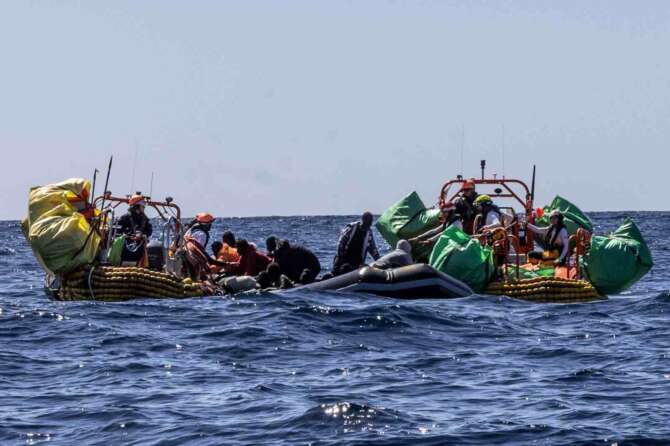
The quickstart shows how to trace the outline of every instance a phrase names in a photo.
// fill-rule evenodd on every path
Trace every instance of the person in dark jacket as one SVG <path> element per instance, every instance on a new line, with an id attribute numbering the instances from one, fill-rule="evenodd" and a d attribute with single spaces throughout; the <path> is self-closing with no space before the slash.
<path id="1" fill-rule="evenodd" d="M 369 212 L 365 212 L 362 216 L 360 221 L 349 223 L 343 230 L 338 241 L 337 252 L 333 262 L 333 274 L 338 275 L 343 273 L 343 266 L 348 265 L 352 270 L 359 268 L 363 265 L 368 254 L 375 260 L 379 259 L 379 255 L 371 228 L 373 220 L 373 215 Z"/>
<path id="2" fill-rule="evenodd" d="M 475 189 L 475 184 L 474 180 L 465 180 L 462 186 L 461 196 L 454 200 L 455 209 L 455 213 L 459 216 L 462 221 L 462 227 L 463 231 L 470 235 L 474 234 L 476 232 L 476 228 L 474 228 L 474 222 L 477 212 L 475 201 L 479 196 Z"/>
<path id="3" fill-rule="evenodd" d="M 152 234 L 152 226 L 145 212 L 146 201 L 144 197 L 140 195 L 135 195 L 128 200 L 129 208 L 127 213 L 120 217 L 117 223 L 117 229 L 119 233 L 125 235 L 126 238 L 123 251 L 121 256 L 122 262 L 136 262 L 139 264 L 145 256 L 145 251 L 147 240 Z"/>
<path id="4" fill-rule="evenodd" d="M 266 255 L 270 258 L 274 260 L 275 256 L 276 248 L 277 250 L 278 241 L 277 237 L 273 235 L 270 235 L 266 240 L 266 247 L 267 251 Z"/>
<path id="5" fill-rule="evenodd" d="M 302 274 L 305 269 L 309 269 L 309 277 L 304 278 L 312 282 L 321 270 L 320 262 L 315 254 L 307 248 L 302 246 L 291 246 L 288 240 L 281 240 L 275 252 L 274 261 L 280 265 L 281 273 L 286 275 L 292 282 L 299 282 Z"/>

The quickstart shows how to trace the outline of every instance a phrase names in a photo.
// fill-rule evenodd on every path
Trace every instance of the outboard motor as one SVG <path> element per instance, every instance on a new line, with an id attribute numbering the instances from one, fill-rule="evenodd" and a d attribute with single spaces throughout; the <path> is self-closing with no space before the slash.
<path id="1" fill-rule="evenodd" d="M 148 265 L 149 269 L 157 271 L 163 271 L 165 265 L 164 250 L 162 245 L 159 241 L 155 240 L 150 240 L 147 245 L 147 249 Z"/>

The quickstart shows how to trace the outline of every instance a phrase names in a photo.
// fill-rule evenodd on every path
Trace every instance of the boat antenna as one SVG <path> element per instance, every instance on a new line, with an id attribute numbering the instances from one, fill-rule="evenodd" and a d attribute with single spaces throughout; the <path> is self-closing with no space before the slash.
<path id="1" fill-rule="evenodd" d="M 501 133 L 501 140 L 502 160 L 502 174 L 503 180 L 505 177 L 505 128 L 504 124 L 502 124 Z"/>
<path id="2" fill-rule="evenodd" d="M 154 174 L 153 170 L 151 173 L 150 188 L 149 198 L 150 197 L 154 194 L 151 192 L 153 192 Z"/>
<path id="3" fill-rule="evenodd" d="M 534 203 L 535 188 L 536 170 L 536 165 L 533 165 L 533 169 L 531 185 L 531 199 Z"/>
<path id="4" fill-rule="evenodd" d="M 133 166 L 132 170 L 131 183 L 131 184 L 130 188 L 131 194 L 134 189 L 134 185 L 136 168 L 138 156 L 139 148 L 137 143 L 136 141 L 135 148 L 135 152 Z"/>
<path id="5" fill-rule="evenodd" d="M 484 180 L 485 178 L 485 174 L 486 160 L 482 160 L 480 161 L 481 173 L 481 179 Z"/>
<path id="6" fill-rule="evenodd" d="M 92 188 L 90 196 L 90 205 L 92 205 L 95 197 L 95 193 L 96 185 L 97 175 L 99 172 L 100 171 L 96 168 L 95 167 L 94 172 L 92 186 Z"/>
<path id="7" fill-rule="evenodd" d="M 113 154 L 110 158 L 107 171 L 105 184 L 103 193 L 103 197 L 101 205 L 101 213 L 104 209 L 104 206 L 105 202 L 108 192 L 109 180 L 113 162 Z"/>
<path id="8" fill-rule="evenodd" d="M 462 124 L 461 127 L 461 134 L 460 155 L 460 172 L 462 176 L 464 172 L 463 169 L 464 148 L 465 142 L 465 133 L 464 124 Z"/>

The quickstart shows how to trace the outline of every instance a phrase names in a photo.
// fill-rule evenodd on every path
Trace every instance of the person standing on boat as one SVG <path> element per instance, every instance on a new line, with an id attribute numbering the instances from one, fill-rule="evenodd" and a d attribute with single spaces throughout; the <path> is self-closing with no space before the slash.
<path id="1" fill-rule="evenodd" d="M 474 203 L 477 210 L 476 224 L 475 233 L 482 233 L 489 232 L 497 228 L 503 227 L 502 220 L 502 215 L 500 209 L 495 205 L 489 195 L 479 195 Z"/>
<path id="2" fill-rule="evenodd" d="M 362 216 L 360 221 L 350 223 L 343 229 L 338 241 L 337 252 L 333 262 L 333 274 L 337 275 L 342 273 L 342 267 L 347 264 L 351 270 L 359 268 L 363 265 L 368 254 L 372 256 L 374 260 L 378 260 L 380 255 L 377 249 L 373 234 L 371 228 L 373 220 L 373 215 L 369 212 L 365 212 Z"/>
<path id="3" fill-rule="evenodd" d="M 548 227 L 539 227 L 529 223 L 526 224 L 527 228 L 532 232 L 539 235 L 544 238 L 544 252 L 542 257 L 544 261 L 549 261 L 553 260 L 556 266 L 562 266 L 566 264 L 569 252 L 569 234 L 564 222 L 564 215 L 558 210 L 553 210 L 550 214 L 550 222 L 552 224 Z"/>
<path id="4" fill-rule="evenodd" d="M 475 202 L 479 195 L 477 193 L 475 189 L 475 181 L 471 179 L 465 181 L 462 186 L 461 192 L 461 196 L 454 200 L 455 213 L 460 216 L 462 223 L 462 228 L 467 234 L 471 235 L 475 233 L 474 222 L 477 212 Z"/>
<path id="5" fill-rule="evenodd" d="M 129 207 L 127 213 L 120 217 L 117 223 L 118 231 L 125 236 L 125 242 L 121 257 L 121 262 L 134 262 L 141 267 L 145 258 L 147 240 L 152 234 L 152 226 L 145 212 L 146 201 L 144 197 L 140 195 L 134 195 L 128 201 Z"/>
<path id="6" fill-rule="evenodd" d="M 209 265 L 214 261 L 206 252 L 206 248 L 209 242 L 211 226 L 215 218 L 210 213 L 199 213 L 194 220 L 189 224 L 189 228 L 184 235 L 184 250 L 186 265 L 189 275 L 192 279 L 199 280 L 205 279 L 210 273 Z"/>

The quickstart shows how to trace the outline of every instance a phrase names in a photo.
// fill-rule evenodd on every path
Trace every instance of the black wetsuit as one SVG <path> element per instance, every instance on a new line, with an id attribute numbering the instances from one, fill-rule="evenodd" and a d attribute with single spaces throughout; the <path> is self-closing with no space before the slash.
<path id="1" fill-rule="evenodd" d="M 280 265 L 282 274 L 286 275 L 292 282 L 298 282 L 304 269 L 309 269 L 310 273 L 308 280 L 313 281 L 321 270 L 321 265 L 316 255 L 310 250 L 301 246 L 287 246 L 280 244 L 275 253 L 274 261 Z"/>
<path id="2" fill-rule="evenodd" d="M 474 203 L 475 199 L 479 196 L 475 194 L 469 199 L 463 195 L 454 201 L 455 209 L 455 213 L 461 217 L 462 221 L 464 233 L 465 232 L 470 235 L 474 233 L 474 227 L 473 229 L 474 222 L 477 212 Z"/>
<path id="3" fill-rule="evenodd" d="M 148 218 L 145 214 L 134 214 L 129 212 L 120 217 L 117 224 L 120 232 L 126 235 L 134 235 L 138 232 L 140 232 L 147 237 L 152 236 L 152 226 Z"/>
<path id="4" fill-rule="evenodd" d="M 348 264 L 351 269 L 357 269 L 363 264 L 368 253 L 376 260 L 380 257 L 370 228 L 364 228 L 361 222 L 354 222 L 347 225 L 343 231 L 338 242 L 337 253 L 333 261 L 333 274 L 338 275 L 349 271 L 343 271 L 342 267 Z"/>
<path id="5" fill-rule="evenodd" d="M 148 218 L 145 214 L 136 214 L 129 212 L 120 217 L 117 223 L 118 231 L 123 234 L 130 237 L 135 236 L 138 232 L 148 238 L 152 233 L 152 226 Z M 127 237 L 122 254 L 122 261 L 133 262 L 138 262 L 144 255 L 146 241 L 136 241 Z"/>

